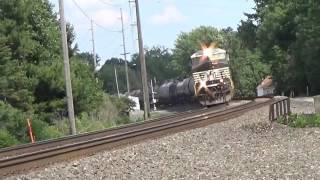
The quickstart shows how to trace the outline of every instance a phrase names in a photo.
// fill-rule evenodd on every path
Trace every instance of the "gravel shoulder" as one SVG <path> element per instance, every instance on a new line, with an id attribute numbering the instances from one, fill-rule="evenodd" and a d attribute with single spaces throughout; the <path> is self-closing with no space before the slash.
<path id="1" fill-rule="evenodd" d="M 268 121 L 268 108 L 264 107 L 250 112 L 228 121 L 215 124 L 202 128 L 187 131 L 156 139 L 150 140 L 137 144 L 95 154 L 95 155 L 70 162 L 66 162 L 54 165 L 50 167 L 7 179 L 280 179 L 319 179 L 320 175 L 320 128 L 314 128 L 296 129 L 277 124 L 270 124 Z M 301 111 L 309 111 L 311 106 L 302 105 L 295 109 Z"/>
<path id="2" fill-rule="evenodd" d="M 296 98 L 291 98 L 291 109 L 293 113 L 302 114 L 311 114 L 315 113 L 314 105 L 314 101 L 313 97 L 300 97 Z"/>

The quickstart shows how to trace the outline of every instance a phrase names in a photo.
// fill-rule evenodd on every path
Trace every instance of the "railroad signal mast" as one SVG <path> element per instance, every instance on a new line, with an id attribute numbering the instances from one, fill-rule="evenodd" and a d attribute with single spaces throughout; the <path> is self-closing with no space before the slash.
<path id="1" fill-rule="evenodd" d="M 152 98 L 153 108 L 155 112 L 157 110 L 156 106 L 156 102 L 154 89 L 152 79 L 150 80 L 151 90 Z"/>

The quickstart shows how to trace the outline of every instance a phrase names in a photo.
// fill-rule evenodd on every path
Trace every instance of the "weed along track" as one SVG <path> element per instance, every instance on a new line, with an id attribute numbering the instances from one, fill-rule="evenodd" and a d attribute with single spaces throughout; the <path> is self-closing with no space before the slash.
<path id="1" fill-rule="evenodd" d="M 154 138 L 172 133 L 205 126 L 210 124 L 228 120 L 243 114 L 244 113 L 273 103 L 277 100 L 271 99 L 263 102 L 254 101 L 247 104 L 219 111 L 215 111 L 209 108 L 191 112 L 180 113 L 173 115 L 152 120 L 128 125 L 103 131 L 83 134 L 52 140 L 40 142 L 34 144 L 22 145 L 17 147 L 4 149 L 0 151 L 0 176 L 7 176 L 20 173 L 36 168 L 42 167 L 57 162 L 79 157 L 101 151 L 147 139 Z"/>

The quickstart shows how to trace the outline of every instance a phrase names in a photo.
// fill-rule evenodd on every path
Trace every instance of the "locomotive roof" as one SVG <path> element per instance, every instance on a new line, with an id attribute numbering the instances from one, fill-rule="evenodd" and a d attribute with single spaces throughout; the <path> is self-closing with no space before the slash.
<path id="1" fill-rule="evenodd" d="M 211 50 L 211 54 L 212 53 L 211 55 L 219 54 L 225 54 L 226 52 L 226 50 L 218 48 L 215 48 Z M 200 50 L 198 51 L 191 56 L 192 59 L 198 57 L 202 57 L 203 55 L 203 50 Z"/>
<path id="2" fill-rule="evenodd" d="M 273 83 L 272 76 L 268 75 L 264 80 L 262 80 L 261 84 L 257 87 L 259 88 L 266 88 L 274 86 L 273 85 Z"/>

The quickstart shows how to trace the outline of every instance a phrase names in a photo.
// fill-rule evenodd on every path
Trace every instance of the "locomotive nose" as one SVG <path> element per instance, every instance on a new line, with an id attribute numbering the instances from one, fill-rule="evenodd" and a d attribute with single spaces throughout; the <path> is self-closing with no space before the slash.
<path id="1" fill-rule="evenodd" d="M 202 62 L 208 60 L 208 56 L 204 55 L 203 54 L 200 58 L 200 62 Z"/>

